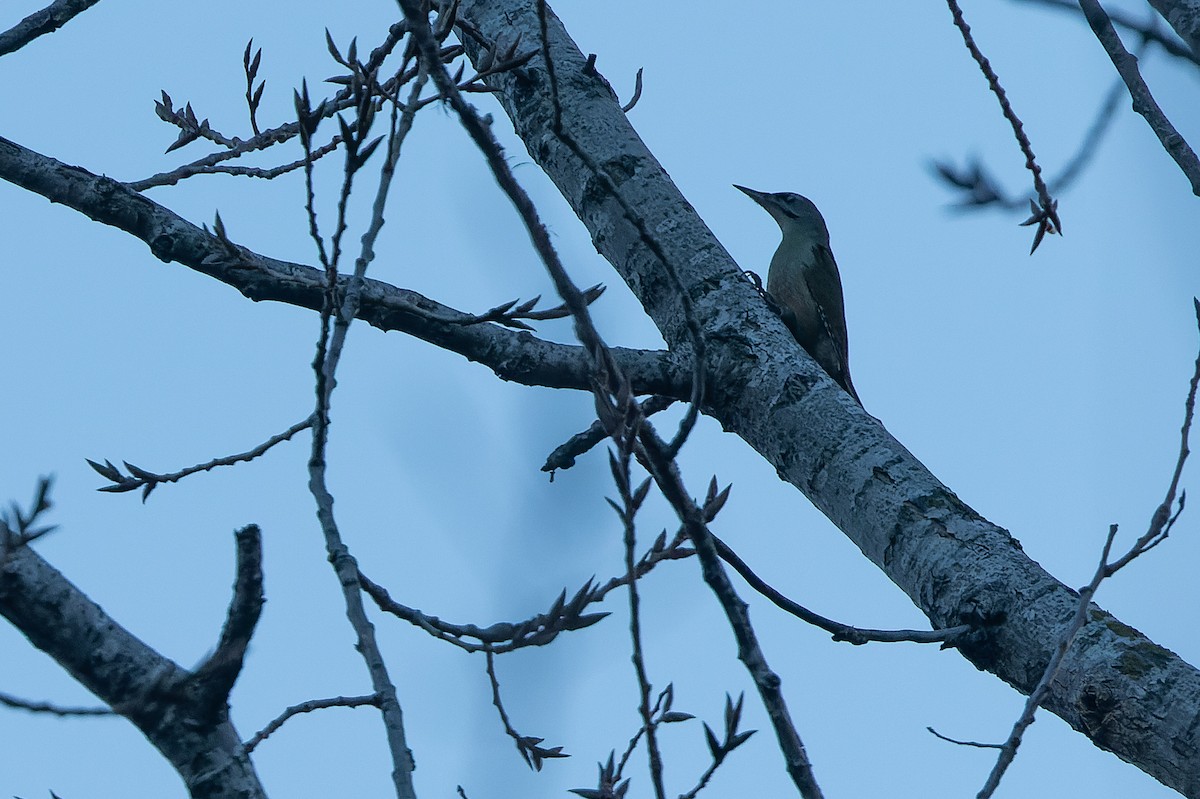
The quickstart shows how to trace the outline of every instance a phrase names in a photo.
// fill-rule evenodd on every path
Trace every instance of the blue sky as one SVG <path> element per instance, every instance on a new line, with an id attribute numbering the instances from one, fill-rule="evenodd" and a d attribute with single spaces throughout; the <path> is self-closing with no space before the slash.
<path id="1" fill-rule="evenodd" d="M 949 213 L 950 195 L 929 176 L 929 159 L 980 156 L 1014 193 L 1030 183 L 1008 129 L 941 4 L 762 2 L 700 13 L 615 0 L 554 5 L 578 43 L 624 97 L 642 66 L 646 88 L 630 119 L 673 179 L 743 267 L 764 271 L 779 236 L 773 222 L 730 184 L 806 193 L 825 213 L 845 285 L 854 379 L 867 408 L 965 502 L 1018 537 L 1028 554 L 1071 586 L 1090 578 L 1108 524 L 1139 535 L 1167 485 L 1197 338 L 1192 309 L 1200 232 L 1188 184 L 1126 101 L 1087 174 L 1059 199 L 1066 237 L 1048 239 L 1033 258 L 1019 216 Z M 233 530 L 253 521 L 264 529 L 268 606 L 233 699 L 234 720 L 246 738 L 291 703 L 367 690 L 306 489 L 307 440 L 285 444 L 262 460 L 159 489 L 143 507 L 133 495 L 105 495 L 83 458 L 125 460 L 162 472 L 247 448 L 309 414 L 315 315 L 295 308 L 254 302 L 62 207 L 0 183 L 9 278 L 2 324 L 9 384 L 1 399 L 3 500 L 27 502 L 38 475 L 54 472 L 57 532 L 38 549 L 131 631 L 186 666 L 198 662 L 216 641 L 232 578 Z M 449 619 L 485 624 L 543 611 L 560 589 L 620 571 L 620 530 L 603 497 L 614 493 L 599 451 L 549 484 L 538 468 L 548 452 L 591 420 L 588 396 L 498 383 L 487 370 L 413 340 L 362 326 L 352 331 L 333 406 L 331 476 L 340 522 L 365 571 L 408 604 Z M 200 156 L 203 144 L 163 156 L 176 134 L 152 112 L 161 88 L 227 133 L 246 136 L 240 54 L 250 36 L 263 48 L 264 119 L 288 118 L 293 87 L 335 74 L 322 31 L 372 47 L 397 13 L 390 3 L 291 4 L 285 26 L 271 5 L 215 1 L 203 7 L 105 2 L 0 63 L 0 134 L 46 155 L 129 181 Z M 513 722 L 574 755 L 532 775 L 504 736 L 491 708 L 482 663 L 398 623 L 378 620 L 405 709 L 420 796 L 449 796 L 460 783 L 473 799 L 553 796 L 594 781 L 594 766 L 636 729 L 635 684 L 628 664 L 623 598 L 613 597 L 607 623 L 498 662 Z M 924 728 L 978 741 L 1004 738 L 1023 698 L 952 653 L 910 646 L 848 648 L 750 598 L 752 610 L 827 795 L 970 796 L 982 785 L 992 758 L 934 740 Z M 467 311 L 553 291 L 514 215 L 453 118 L 435 107 L 423 112 L 407 144 L 373 274 Z M 863 627 L 925 626 L 911 602 L 747 446 L 705 420 L 681 457 L 690 490 L 700 495 L 714 472 L 734 490 L 716 529 L 775 586 L 822 613 Z M 708 796 L 787 795 L 790 785 L 721 616 L 690 561 L 662 568 L 644 583 L 651 679 L 676 682 L 676 706 L 718 725 L 725 692 L 748 691 L 746 727 L 763 730 L 718 773 Z M 1071 155 L 1112 79 L 1112 67 L 1084 25 L 1067 16 L 1016 3 L 972 4 L 965 9 L 1050 175 Z M 0 794 L 36 797 L 183 796 L 177 776 L 123 720 L 64 721 L 0 711 Z M 258 750 L 259 774 L 276 797 L 390 791 L 379 723 L 370 710 L 337 710 L 294 720 Z M 273 257 L 315 263 L 296 178 L 267 183 L 217 175 L 148 195 L 199 224 L 219 210 L 233 240 Z M 1193 663 L 1200 661 L 1193 569 L 1200 551 L 1189 511 L 1168 543 L 1102 588 L 1098 603 Z M 1044 714 L 1030 731 L 1000 795 L 1169 796 L 1171 792 Z M 594 311 L 610 344 L 661 347 L 658 334 L 486 97 L 481 96 L 578 283 L 610 286 Z M 0 627 L 0 691 L 69 704 L 94 700 L 12 629 Z M 1193 70 L 1154 51 L 1141 65 L 1162 106 L 1194 145 L 1200 137 Z M 666 734 L 669 791 L 686 791 L 705 758 L 701 731 L 694 722 Z M 663 502 L 650 502 L 641 527 L 648 538 L 674 522 Z M 569 342 L 568 323 L 539 325 L 541 335 Z M 5 7 L 4 28 L 38 6 Z"/>

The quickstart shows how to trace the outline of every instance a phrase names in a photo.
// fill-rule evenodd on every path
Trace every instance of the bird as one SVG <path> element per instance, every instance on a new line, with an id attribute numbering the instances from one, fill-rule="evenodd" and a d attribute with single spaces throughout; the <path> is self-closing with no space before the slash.
<path id="1" fill-rule="evenodd" d="M 785 324 L 798 342 L 835 382 L 861 406 L 861 402 L 851 380 L 848 359 L 848 338 L 841 279 L 830 245 L 830 238 L 825 221 L 814 203 L 804 196 L 790 192 L 766 193 L 735 184 L 734 187 L 746 194 L 768 212 L 780 226 L 783 238 L 770 263 L 766 291 L 768 298 L 776 305 Z"/>

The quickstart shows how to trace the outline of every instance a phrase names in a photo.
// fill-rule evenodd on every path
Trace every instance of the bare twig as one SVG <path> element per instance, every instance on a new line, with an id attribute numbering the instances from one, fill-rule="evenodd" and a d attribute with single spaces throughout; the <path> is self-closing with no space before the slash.
<path id="1" fill-rule="evenodd" d="M 57 529 L 57 525 L 35 526 L 39 518 L 53 507 L 50 497 L 53 481 L 53 476 L 43 476 L 38 479 L 33 500 L 28 511 L 22 511 L 17 502 L 12 502 L 7 509 L 0 509 L 0 567 L 11 550 L 25 545 Z"/>
<path id="2" fill-rule="evenodd" d="M 89 465 L 102 476 L 111 481 L 113 485 L 103 486 L 97 490 L 104 492 L 121 493 L 143 488 L 142 498 L 143 502 L 158 485 L 176 482 L 192 474 L 208 471 L 221 466 L 229 466 L 242 462 L 249 462 L 259 457 L 278 444 L 291 439 L 296 434 L 312 426 L 314 420 L 311 416 L 245 452 L 215 459 L 173 473 L 157 474 L 133 465 L 127 461 L 123 462 L 130 475 L 122 474 L 120 470 L 106 458 L 103 465 L 86 458 Z"/>
<path id="3" fill-rule="evenodd" d="M 679 799 L 694 799 L 707 784 L 717 769 L 731 752 L 744 743 L 758 731 L 754 730 L 739 730 L 744 697 L 741 693 L 735 703 L 727 693 L 724 714 L 723 737 L 719 739 L 706 722 L 704 726 L 706 742 L 710 752 L 711 762 L 690 791 L 682 795 Z"/>
<path id="4" fill-rule="evenodd" d="M 298 163 L 263 169 L 248 167 L 220 166 L 226 161 L 269 148 L 301 135 L 301 126 L 296 120 L 264 131 L 245 141 L 234 138 L 229 139 L 224 149 L 172 170 L 127 183 L 137 192 L 158 186 L 173 185 L 196 174 L 229 174 L 268 178 L 298 168 Z M 351 90 L 346 87 L 317 105 L 313 112 L 325 120 L 340 112 L 354 108 L 356 101 Z M 377 70 L 396 44 L 396 32 L 406 30 L 403 22 L 393 25 L 384 44 L 374 50 L 363 67 L 368 71 Z M 378 86 L 380 96 L 394 96 L 399 89 L 416 78 L 420 70 L 403 65 L 393 77 Z M 311 157 L 314 161 L 342 143 L 340 137 L 334 137 L 330 143 L 320 147 L 310 145 Z M 440 49 L 439 56 L 446 60 L 452 60 L 463 53 L 460 45 Z M 435 99 L 413 100 L 420 109 Z M 351 79 L 347 78 L 334 83 L 349 83 Z"/>
<path id="5" fill-rule="evenodd" d="M 957 638 L 972 632 L 974 628 L 968 624 L 946 629 L 929 631 L 915 630 L 879 630 L 853 627 L 827 618 L 805 608 L 776 590 L 759 577 L 727 544 L 714 535 L 713 541 L 721 558 L 732 567 L 758 592 L 782 609 L 808 623 L 830 633 L 835 641 L 844 641 L 857 645 L 873 642 L 896 642 L 941 643 L 945 646 L 952 645 Z"/>
<path id="6" fill-rule="evenodd" d="M 958 209 L 969 209 L 998 206 L 1005 209 L 1022 208 L 1030 198 L 1028 195 L 1015 197 L 1008 195 L 1001 185 L 978 159 L 972 159 L 961 169 L 946 161 L 933 160 L 932 168 L 946 182 L 964 192 L 964 197 L 954 207 Z M 1082 137 L 1074 154 L 1064 165 L 1057 176 L 1046 182 L 1053 193 L 1060 193 L 1071 187 L 1097 152 L 1104 135 L 1111 128 L 1120 98 L 1125 95 L 1125 86 L 1118 78 L 1108 90 L 1092 122 Z"/>
<path id="7" fill-rule="evenodd" d="M 1197 390 L 1200 383 L 1200 355 L 1198 355 L 1185 404 L 1185 413 L 1180 432 L 1180 444 L 1176 464 L 1165 496 L 1153 515 L 1146 531 L 1131 547 L 1130 551 L 1117 561 L 1106 565 L 1105 576 L 1111 576 L 1137 557 L 1165 540 L 1183 508 L 1185 496 L 1179 492 L 1178 506 L 1175 514 L 1171 515 L 1171 507 L 1175 502 L 1183 469 L 1190 452 L 1188 441 L 1192 424 L 1194 420 Z M 1200 328 L 1200 299 L 1193 298 L 1198 328 Z"/>
<path id="8" fill-rule="evenodd" d="M 312 201 L 312 164 L 306 157 L 306 191 L 310 228 L 327 275 L 326 300 L 322 311 L 319 339 L 313 365 L 316 387 L 312 453 L 309 463 L 309 487 L 315 501 L 329 559 L 341 585 L 347 616 L 356 635 L 356 648 L 364 659 L 382 715 L 392 762 L 393 782 L 399 799 L 412 799 L 416 796 L 411 776 L 415 765 L 406 741 L 401 708 L 372 624 L 365 613 L 356 561 L 345 544 L 333 512 L 333 497 L 326 480 L 326 453 L 331 397 L 336 384 L 335 376 L 349 328 L 358 311 L 365 274 L 374 257 L 374 245 L 383 226 L 386 201 L 402 143 L 411 127 L 416 108 L 412 102 L 401 113 L 397 104 L 392 105 L 386 151 L 367 229 L 363 234 L 352 277 L 344 287 L 344 294 L 339 290 L 338 261 L 341 234 L 345 228 L 345 209 L 353 177 L 374 151 L 381 139 L 367 140 L 375 110 L 376 72 L 359 64 L 351 88 L 357 111 L 353 124 L 338 117 L 346 153 L 346 165 L 334 238 L 332 257 L 328 257 L 317 227 Z M 297 96 L 297 110 L 306 153 L 321 115 L 311 110 L 306 90 Z M 410 95 L 414 101 L 426 83 L 423 63 Z M 348 60 L 355 63 L 353 44 Z M 435 53 L 428 61 L 437 61 Z"/>
<path id="9" fill-rule="evenodd" d="M 1033 215 L 1021 225 L 1038 225 L 1030 252 L 1035 251 L 1047 233 L 1062 234 L 1062 225 L 1057 213 L 1057 201 L 1052 198 L 1041 176 L 1041 169 L 1036 160 L 1030 142 L 1023 129 L 1023 124 L 1016 115 L 996 74 L 974 41 L 969 27 L 956 0 L 947 0 L 956 26 L 959 30 L 970 53 L 987 80 L 990 88 L 997 98 L 1005 118 L 1009 121 L 1026 161 L 1026 166 L 1031 172 L 1039 202 L 1035 205 L 1031 199 Z"/>
<path id="10" fill-rule="evenodd" d="M 940 733 L 932 727 L 925 727 L 931 734 L 940 739 L 957 745 L 977 748 L 994 749 L 1002 749 L 1004 744 L 985 743 L 955 739 Z"/>
<path id="11" fill-rule="evenodd" d="M 113 710 L 103 707 L 72 707 L 56 705 L 51 703 L 22 699 L 6 693 L 0 692 L 0 704 L 12 708 L 37 713 L 67 717 L 92 716 L 111 716 L 116 714 Z"/>
<path id="12" fill-rule="evenodd" d="M 457 325 L 471 325 L 492 322 L 516 329 L 534 331 L 532 326 L 526 324 L 520 320 L 540 321 L 563 318 L 571 314 L 565 303 L 548 309 L 533 310 L 541 298 L 539 295 L 528 301 L 513 300 L 494 307 L 481 314 L 470 315 L 436 316 L 431 315 L 429 319 Z M 605 291 L 604 286 L 598 284 L 582 291 L 586 301 L 589 305 L 596 301 Z"/>
<path id="13" fill-rule="evenodd" d="M 207 118 L 199 121 L 189 101 L 181 110 L 174 109 L 172 100 L 165 90 L 161 90 L 161 100 L 155 102 L 155 112 L 162 120 L 179 128 L 180 131 L 176 140 L 164 152 L 169 153 L 201 138 L 205 139 L 229 149 L 236 148 L 240 141 L 233 137 L 229 137 L 212 128 Z"/>
<path id="14" fill-rule="evenodd" d="M 614 780 L 620 780 L 629 761 L 638 743 L 651 729 L 661 724 L 695 718 L 690 714 L 678 713 L 671 710 L 674 699 L 673 683 L 669 683 L 657 696 L 647 715 L 643 717 L 643 722 L 629 740 L 623 753 L 616 765 Z"/>
<path id="15" fill-rule="evenodd" d="M 1097 0 L 1079 0 L 1079 4 L 1090 26 L 1128 88 L 1133 101 L 1133 109 L 1144 117 L 1168 154 L 1172 157 L 1191 184 L 1193 193 L 1200 197 L 1200 160 L 1184 138 L 1174 127 L 1154 99 L 1137 66 L 1137 58 L 1126 50 L 1114 28 L 1108 15 Z"/>
<path id="16" fill-rule="evenodd" d="M 608 433 L 601 422 L 596 421 L 586 430 L 574 435 L 551 453 L 541 468 L 542 471 L 549 472 L 553 482 L 555 471 L 561 469 L 565 470 L 574 466 L 576 458 L 589 451 L 607 437 Z M 641 403 L 641 414 L 647 417 L 664 410 L 674 404 L 676 398 L 654 395 Z"/>
<path id="17" fill-rule="evenodd" d="M 606 612 L 586 614 L 582 612 L 587 606 L 600 601 L 611 589 L 626 583 L 624 578 L 614 579 L 604 586 L 595 587 L 590 579 L 567 601 L 565 588 L 546 612 L 518 622 L 498 622 L 482 628 L 474 624 L 457 624 L 395 602 L 384 587 L 374 582 L 360 571 L 357 577 L 363 589 L 383 612 L 389 613 L 420 628 L 435 637 L 469 652 L 485 651 L 500 654 L 531 646 L 544 646 L 553 641 L 561 632 L 585 629 L 610 615 Z M 638 575 L 646 573 L 656 563 L 677 555 L 661 552 L 651 563 L 647 552 Z"/>
<path id="18" fill-rule="evenodd" d="M 639 68 L 636 74 L 634 92 L 629 102 L 622 106 L 622 111 L 627 113 L 635 107 L 641 97 L 643 86 L 643 68 Z"/>
<path id="19" fill-rule="evenodd" d="M 499 684 L 495 671 L 493 652 L 486 650 L 486 669 L 492 690 L 493 704 L 497 710 L 507 735 L 514 740 L 519 752 L 529 767 L 537 771 L 541 770 L 544 760 L 564 758 L 571 756 L 563 751 L 561 746 L 547 748 L 539 745 L 545 740 L 539 737 L 522 735 L 513 727 L 502 702 Z"/>
<path id="20" fill-rule="evenodd" d="M 654 431 L 649 422 L 643 422 L 639 434 L 640 454 L 659 488 L 680 518 L 700 560 L 703 578 L 716 596 L 726 615 L 738 644 L 738 654 L 754 682 L 776 733 L 787 771 L 804 799 L 818 799 L 823 796 L 802 741 L 792 719 L 781 689 L 781 679 L 769 666 L 749 618 L 748 607 L 739 597 L 721 564 L 713 536 L 707 525 L 712 516 L 706 509 L 698 507 L 687 493 L 675 462 L 667 457 L 668 449 Z M 718 511 L 721 503 L 714 500 L 705 505 Z M 709 497 L 715 497 L 711 487 Z"/>
<path id="21" fill-rule="evenodd" d="M 1175 468 L 1164 500 L 1155 510 L 1147 530 L 1122 557 L 1115 561 L 1108 560 L 1119 527 L 1114 523 L 1110 526 L 1094 576 L 1087 586 L 1080 589 L 1075 614 L 1062 632 L 1038 683 L 1028 696 L 1021 715 L 1015 723 L 1009 737 L 1001 747 L 1001 753 L 977 799 L 986 799 L 994 794 L 1004 773 L 1014 758 L 1025 731 L 1034 721 L 1036 710 L 1046 696 L 1076 635 L 1088 621 L 1091 601 L 1102 582 L 1138 557 L 1164 541 L 1184 508 L 1184 495 L 1180 493 L 1176 513 L 1171 514 L 1183 468 L 1189 454 L 1188 439 L 1194 415 L 1197 387 L 1200 382 L 1200 354 L 1198 354 L 1185 403 L 1184 420 L 1181 429 L 1181 440 Z M 1200 300 L 1193 298 L 1198 328 L 1200 328 Z"/>
<path id="22" fill-rule="evenodd" d="M 260 82 L 257 87 L 253 86 L 261 61 L 262 51 L 260 47 L 251 58 L 253 41 L 252 37 L 247 43 L 243 58 L 243 68 L 246 79 L 246 89 L 245 94 L 251 127 L 255 136 L 261 135 L 257 120 L 257 112 L 265 86 L 265 80 Z"/>
<path id="23" fill-rule="evenodd" d="M 316 710 L 334 707 L 346 707 L 353 708 L 365 706 L 379 707 L 379 700 L 376 694 L 362 696 L 350 697 L 342 696 L 317 700 L 311 700 L 289 707 L 243 744 L 244 751 L 248 753 L 253 751 L 260 743 L 280 728 L 287 721 L 295 715 L 312 712 Z"/>
<path id="24" fill-rule="evenodd" d="M 631 661 L 634 669 L 639 695 L 638 710 L 642 720 L 642 730 L 645 734 L 651 781 L 657 799 L 665 799 L 666 795 L 663 780 L 663 765 L 650 703 L 651 685 L 646 668 L 642 642 L 640 600 L 638 589 L 637 568 L 634 557 L 636 546 L 636 515 L 646 498 L 653 481 L 647 477 L 635 489 L 632 484 L 631 462 L 642 417 L 636 401 L 630 395 L 624 404 L 618 429 L 613 431 L 612 437 L 617 447 L 617 453 L 610 452 L 610 468 L 621 499 L 621 504 L 607 500 L 622 521 L 624 554 L 630 615 Z"/>
<path id="25" fill-rule="evenodd" d="M 383 223 L 384 200 L 399 152 L 400 143 L 410 128 L 413 114 L 426 104 L 417 99 L 425 78 L 422 70 L 407 103 L 401 104 L 385 90 L 373 85 L 374 76 L 355 60 L 353 42 L 347 57 L 343 59 L 330 41 L 330 48 L 340 62 L 352 69 L 351 88 L 356 100 L 356 121 L 353 127 L 343 122 L 341 138 L 347 149 L 347 174 L 339 202 L 338 217 L 330 253 L 326 256 L 322 238 L 318 232 L 312 207 L 310 138 L 320 120 L 323 107 L 313 112 L 306 94 L 298 96 L 301 135 L 306 145 L 305 167 L 308 175 L 310 227 L 327 274 L 328 293 L 316 363 L 318 367 L 318 393 L 312 482 L 332 559 L 340 574 L 348 566 L 357 570 L 334 525 L 327 491 L 324 487 L 322 455 L 329 395 L 333 386 L 333 376 L 350 320 L 355 316 L 367 265 L 373 259 L 373 244 Z M 345 229 L 345 209 L 352 175 L 369 156 L 377 141 L 363 144 L 374 108 L 371 98 L 376 91 L 394 101 L 388 153 L 371 219 L 352 278 L 343 290 L 335 290 L 341 237 Z M 389 705 L 395 705 L 394 689 L 381 671 L 382 664 L 363 625 L 356 620 L 355 627 L 359 634 L 359 647 L 368 658 L 377 687 L 382 679 L 385 684 L 378 692 L 380 706 L 387 716 Z M 396 745 L 402 732 L 397 715 L 396 722 L 387 722 L 398 771 L 408 772 L 412 768 L 403 751 L 397 759 Z M 343 589 L 358 591 L 356 580 L 342 578 Z M 348 611 L 353 618 L 362 615 L 348 597 Z M 398 785 L 398 789 L 404 796 L 407 786 Z"/>
<path id="26" fill-rule="evenodd" d="M 201 689 L 195 699 L 201 709 L 214 717 L 227 707 L 229 694 L 243 667 L 244 659 L 264 604 L 263 585 L 261 533 L 257 525 L 249 525 L 236 532 L 237 549 L 235 586 L 219 641 L 213 653 L 194 673 L 195 684 Z"/>
<path id="27" fill-rule="evenodd" d="M 616 769 L 614 762 L 615 753 L 611 752 L 606 763 L 598 764 L 598 776 L 595 788 L 576 788 L 569 791 L 586 799 L 624 799 L 630 784 L 629 778 L 622 780 Z"/>

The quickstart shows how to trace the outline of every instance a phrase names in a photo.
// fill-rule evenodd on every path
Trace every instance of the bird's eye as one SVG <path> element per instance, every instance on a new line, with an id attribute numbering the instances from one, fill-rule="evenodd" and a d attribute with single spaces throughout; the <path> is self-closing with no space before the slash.
<path id="1" fill-rule="evenodd" d="M 786 213 L 794 217 L 802 213 L 804 207 L 803 198 L 793 193 L 784 193 L 780 195 L 780 203 Z"/>

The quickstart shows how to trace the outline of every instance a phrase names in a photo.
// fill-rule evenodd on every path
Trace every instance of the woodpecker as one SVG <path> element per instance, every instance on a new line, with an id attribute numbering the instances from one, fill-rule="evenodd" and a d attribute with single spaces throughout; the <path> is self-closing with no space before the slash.
<path id="1" fill-rule="evenodd" d="M 848 362 L 848 340 L 841 280 L 830 246 L 829 234 L 824 219 L 815 205 L 806 197 L 790 192 L 766 193 L 735 185 L 767 211 L 781 227 L 783 238 L 770 263 L 766 290 L 769 298 L 778 306 L 781 317 L 796 339 L 810 355 L 857 403 L 862 404 L 852 384 Z"/>

